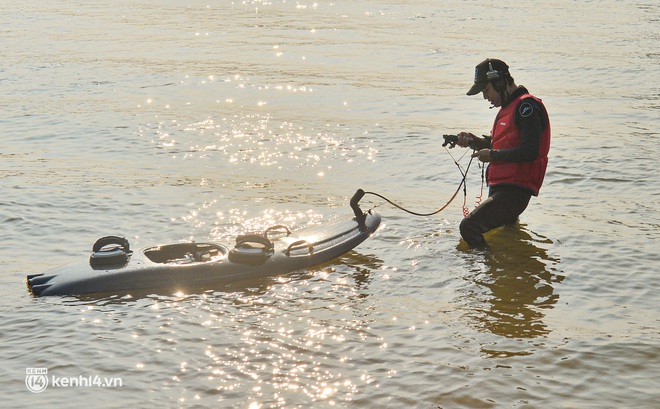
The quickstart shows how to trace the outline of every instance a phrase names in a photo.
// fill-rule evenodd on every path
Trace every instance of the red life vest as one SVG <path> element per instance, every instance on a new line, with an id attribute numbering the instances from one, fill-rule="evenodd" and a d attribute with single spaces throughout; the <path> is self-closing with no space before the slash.
<path id="1" fill-rule="evenodd" d="M 495 186 L 501 184 L 511 184 L 520 186 L 530 189 L 537 197 L 544 178 L 547 166 L 551 135 L 549 119 L 541 136 L 538 156 L 534 161 L 522 163 L 490 161 L 487 180 L 489 186 Z M 515 123 L 515 114 L 521 100 L 530 97 L 539 103 L 547 116 L 547 112 L 541 100 L 529 94 L 524 94 L 517 98 L 504 108 L 500 109 L 496 117 L 491 131 L 492 139 L 491 148 L 495 150 L 515 148 L 521 144 L 520 132 Z"/>

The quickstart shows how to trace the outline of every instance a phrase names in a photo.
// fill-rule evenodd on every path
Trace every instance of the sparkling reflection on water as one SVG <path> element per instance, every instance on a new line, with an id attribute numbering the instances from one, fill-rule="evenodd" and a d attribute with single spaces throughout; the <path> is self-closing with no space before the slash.
<path id="1" fill-rule="evenodd" d="M 269 408 L 350 407 L 490 408 L 499 407 L 654 407 L 657 401 L 658 321 L 657 284 L 658 196 L 654 174 L 660 90 L 649 78 L 658 78 L 658 6 L 612 1 L 491 4 L 483 1 L 351 2 L 258 1 L 206 3 L 130 1 L 103 5 L 63 1 L 18 4 L 1 14 L 5 65 L 0 71 L 4 100 L 0 149 L 0 206 L 3 300 L 0 305 L 4 407 L 140 406 Z M 437 218 L 413 218 L 369 197 L 364 208 L 377 206 L 385 221 L 375 236 L 352 252 L 324 266 L 282 276 L 177 294 L 133 294 L 129 297 L 31 298 L 24 289 L 23 277 L 88 255 L 89 246 L 103 234 L 125 234 L 134 248 L 181 241 L 232 240 L 237 234 L 283 223 L 295 228 L 321 223 L 347 211 L 347 201 L 357 187 L 378 191 L 417 211 L 431 210 L 448 200 L 461 178 L 442 146 L 441 134 L 467 130 L 486 133 L 494 114 L 480 98 L 463 97 L 474 65 L 487 56 L 506 59 L 518 81 L 543 98 L 552 116 L 553 144 L 546 184 L 518 224 L 491 233 L 489 250 L 471 251 L 460 244 L 461 195 Z M 51 387 L 37 395 L 25 388 L 25 368 L 45 367 L 56 376 L 96 375 L 123 378 L 121 389 Z M 468 177 L 467 207 L 479 196 L 480 172 L 473 170 Z"/>

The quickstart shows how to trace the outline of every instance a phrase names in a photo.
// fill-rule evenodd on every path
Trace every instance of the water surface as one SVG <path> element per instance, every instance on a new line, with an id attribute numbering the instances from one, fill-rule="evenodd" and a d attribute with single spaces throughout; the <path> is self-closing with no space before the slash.
<path id="1" fill-rule="evenodd" d="M 659 6 L 653 2 L 553 0 L 542 3 L 470 1 L 311 2 L 299 1 L 120 1 L 107 5 L 60 0 L 7 6 L 0 19 L 3 62 L 0 72 L 3 100 L 0 158 L 1 283 L 6 292 L 0 305 L 4 407 L 77 407 L 93 401 L 99 408 L 132 406 L 266 408 L 346 407 L 493 408 L 653 408 L 659 400 L 658 283 L 659 195 L 655 178 L 660 102 Z M 447 202 L 462 179 L 450 155 L 441 146 L 443 134 L 465 130 L 486 134 L 495 113 L 480 96 L 466 97 L 475 64 L 488 56 L 507 60 L 515 80 L 543 99 L 552 117 L 553 137 L 549 169 L 543 189 L 517 224 L 491 233 L 489 251 L 469 251 L 458 241 L 463 194 L 438 216 L 422 218 L 407 215 L 373 198 L 363 202 L 381 212 L 385 222 L 375 237 L 327 266 L 191 294 L 136 294 L 131 297 L 31 297 L 25 289 L 24 277 L 85 256 L 98 236 L 124 234 L 135 248 L 182 241 L 230 240 L 239 233 L 284 223 L 295 229 L 346 214 L 349 196 L 358 188 L 380 192 L 417 211 L 431 211 Z M 49 375 L 60 377 L 96 376 L 121 380 L 121 386 L 66 387 L 51 385 L 39 395 L 26 389 L 26 368 L 48 368 Z M 480 193 L 480 168 L 470 166 L 466 206 L 472 209 Z M 451 154 L 466 168 L 469 154 L 455 149 Z"/>

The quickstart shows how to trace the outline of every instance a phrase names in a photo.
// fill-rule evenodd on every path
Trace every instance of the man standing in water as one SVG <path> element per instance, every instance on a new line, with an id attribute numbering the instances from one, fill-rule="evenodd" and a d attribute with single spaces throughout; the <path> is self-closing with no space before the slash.
<path id="1" fill-rule="evenodd" d="M 543 181 L 547 165 L 551 134 L 548 114 L 541 100 L 531 95 L 525 87 L 516 85 L 507 64 L 498 59 L 487 59 L 476 66 L 474 83 L 466 95 L 474 95 L 482 92 L 484 98 L 492 104 L 491 108 L 500 107 L 493 124 L 490 136 L 482 138 L 468 132 L 458 133 L 458 145 L 475 149 L 473 156 L 484 162 L 489 162 L 487 173 L 487 181 L 489 188 L 489 197 L 463 220 L 460 225 L 461 236 L 472 247 L 486 244 L 482 233 L 506 224 L 513 223 L 526 208 L 532 195 L 537 196 Z"/>

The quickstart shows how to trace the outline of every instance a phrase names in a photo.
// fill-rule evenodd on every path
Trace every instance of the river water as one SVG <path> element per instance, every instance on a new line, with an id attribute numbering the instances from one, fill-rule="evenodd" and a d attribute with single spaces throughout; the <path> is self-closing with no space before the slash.
<path id="1" fill-rule="evenodd" d="M 660 399 L 659 185 L 656 179 L 660 120 L 660 6 L 654 1 L 403 1 L 139 1 L 87 2 L 57 0 L 4 3 L 0 17 L 2 106 L 0 152 L 0 254 L 1 260 L 0 343 L 2 408 L 71 407 L 376 408 L 656 408 Z M 357 188 L 379 192 L 417 211 L 431 211 L 449 201 L 462 175 L 442 145 L 442 133 L 487 133 L 495 113 L 480 96 L 466 97 L 475 65 L 487 56 L 507 60 L 515 80 L 543 99 L 551 115 L 553 137 L 547 181 L 518 224 L 488 234 L 489 250 L 470 250 L 460 243 L 458 225 L 462 217 L 462 191 L 447 209 L 434 217 L 416 218 L 368 196 L 362 203 L 382 213 L 384 223 L 376 234 L 353 251 L 327 266 L 191 294 L 145 294 L 128 297 L 31 297 L 24 277 L 86 256 L 96 238 L 111 234 L 127 236 L 134 248 L 184 241 L 231 240 L 236 234 L 282 223 L 297 229 L 348 213 L 348 199 Z M 27 390 L 28 368 L 47 368 L 49 384 L 40 394 Z M 480 169 L 473 164 L 468 175 L 467 206 L 473 208 L 481 189 Z M 456 148 L 450 154 L 466 168 L 469 155 Z"/>

